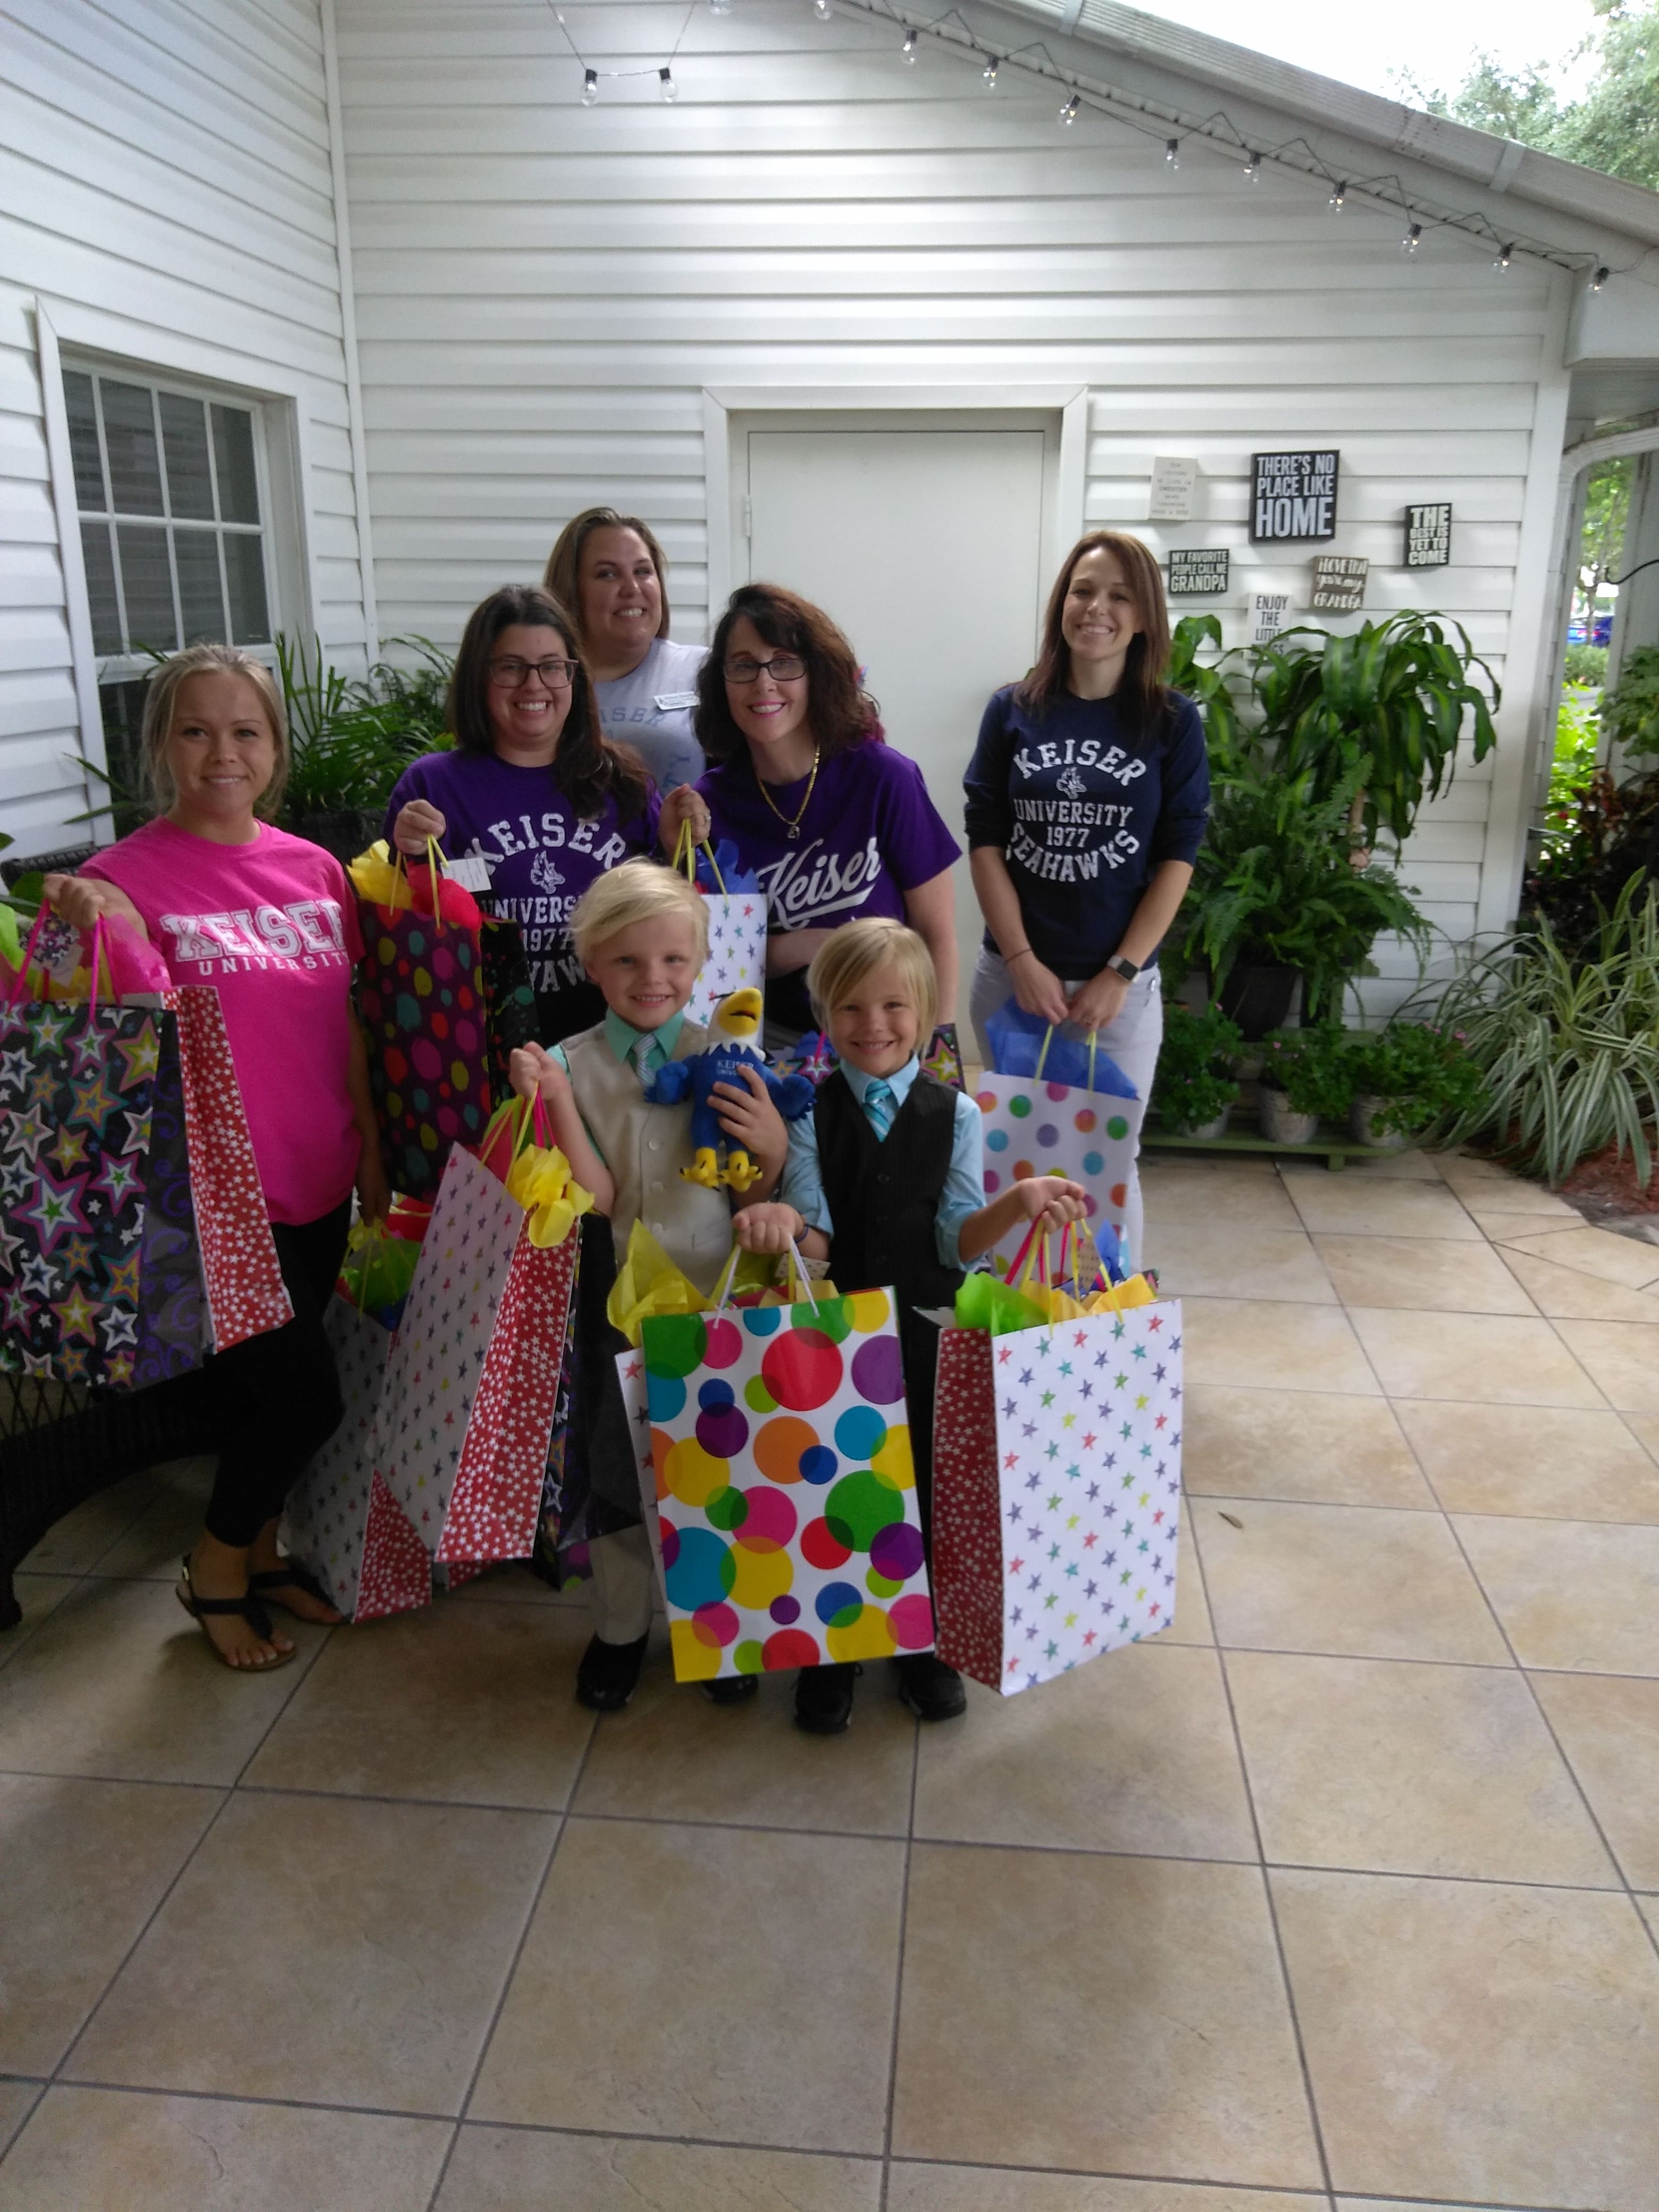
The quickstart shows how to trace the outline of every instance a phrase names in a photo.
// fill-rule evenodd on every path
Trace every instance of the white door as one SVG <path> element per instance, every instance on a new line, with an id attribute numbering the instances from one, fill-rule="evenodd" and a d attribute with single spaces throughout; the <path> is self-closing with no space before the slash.
<path id="1" fill-rule="evenodd" d="M 889 741 L 921 764 L 936 807 L 960 841 L 963 826 L 962 780 L 990 693 L 1024 675 L 1034 659 L 1042 591 L 1044 434 L 1041 429 L 750 430 L 746 439 L 750 508 L 748 579 L 781 584 L 822 606 L 849 637 L 879 706 Z M 957 919 L 963 969 L 961 1009 L 982 927 L 964 859 L 957 869 Z"/>

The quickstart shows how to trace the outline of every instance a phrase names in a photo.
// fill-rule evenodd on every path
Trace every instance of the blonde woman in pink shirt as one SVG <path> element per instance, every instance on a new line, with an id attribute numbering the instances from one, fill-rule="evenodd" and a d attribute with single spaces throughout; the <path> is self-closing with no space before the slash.
<path id="1" fill-rule="evenodd" d="M 156 817 L 70 875 L 48 875 L 45 890 L 57 913 L 84 930 L 102 915 L 119 915 L 159 947 L 176 984 L 212 984 L 219 993 L 282 1272 L 295 1311 L 291 1322 L 212 1357 L 200 1373 L 154 1387 L 202 1390 L 209 1404 L 219 1460 L 203 1534 L 185 1563 L 178 1595 L 224 1664 L 265 1672 L 294 1658 L 295 1645 L 270 1620 L 271 1604 L 300 1619 L 331 1624 L 339 1619 L 313 1580 L 278 1553 L 277 1528 L 287 1489 L 342 1418 L 342 1400 L 322 1318 L 345 1249 L 355 1187 L 365 1219 L 383 1217 L 389 1203 L 369 1089 L 366 1049 L 350 1003 L 354 965 L 362 954 L 355 901 L 340 864 L 324 850 L 259 818 L 276 806 L 289 763 L 285 712 L 270 670 L 241 649 L 200 644 L 167 661 L 149 681 L 141 744 Z"/>

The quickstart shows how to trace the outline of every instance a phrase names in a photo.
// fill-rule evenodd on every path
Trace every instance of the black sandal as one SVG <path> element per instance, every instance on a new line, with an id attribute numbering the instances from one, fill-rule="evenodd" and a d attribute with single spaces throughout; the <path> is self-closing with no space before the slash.
<path id="1" fill-rule="evenodd" d="M 258 1674 L 276 1670 L 298 1656 L 296 1646 L 270 1659 L 241 1664 L 232 1660 L 214 1640 L 205 1623 L 210 1616 L 240 1616 L 261 1640 L 272 1643 L 275 1631 L 267 1609 L 251 1591 L 241 1598 L 213 1599 L 197 1596 L 191 1583 L 189 1557 L 182 1561 L 182 1583 L 175 1587 L 175 1595 L 186 1612 L 197 1621 L 213 1653 L 222 1664 L 237 1673 Z"/>
<path id="2" fill-rule="evenodd" d="M 285 1605 L 276 1594 L 283 1587 L 294 1587 L 339 1615 L 339 1610 L 317 1578 L 297 1559 L 287 1557 L 280 1567 L 248 1575 L 249 1595 L 271 1600 L 296 1619 L 309 1619 Z"/>

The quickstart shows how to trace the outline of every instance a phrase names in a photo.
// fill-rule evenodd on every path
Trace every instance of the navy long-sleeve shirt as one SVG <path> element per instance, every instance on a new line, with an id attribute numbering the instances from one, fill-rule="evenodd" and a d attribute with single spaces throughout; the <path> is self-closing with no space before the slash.
<path id="1" fill-rule="evenodd" d="M 975 752 L 964 778 L 969 847 L 992 847 L 1004 854 L 1034 953 L 1064 981 L 1092 976 L 1113 957 L 1156 868 L 1168 859 L 1192 862 L 1201 842 L 1209 807 L 1209 773 L 1201 721 L 1193 702 L 1172 691 L 1162 728 L 1146 739 L 1124 741 L 1115 698 L 1087 701 L 1066 694 L 1043 710 L 1028 708 L 1011 685 L 994 694 L 984 713 Z"/>

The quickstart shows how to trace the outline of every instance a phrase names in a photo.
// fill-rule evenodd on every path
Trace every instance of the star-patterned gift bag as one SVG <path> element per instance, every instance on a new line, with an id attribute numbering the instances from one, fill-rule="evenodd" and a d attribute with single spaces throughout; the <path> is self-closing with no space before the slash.
<path id="1" fill-rule="evenodd" d="M 934 1629 L 909 1440 L 893 1291 L 879 1291 L 714 1314 L 647 1317 L 641 1332 L 659 1547 L 676 1678 L 684 1682 L 930 1650 Z"/>
<path id="2" fill-rule="evenodd" d="M 577 1246 L 574 1236 L 544 1249 L 531 1243 L 525 1208 L 471 1154 L 457 1146 L 449 1155 L 389 1364 L 380 1429 L 380 1465 L 386 1483 L 435 1560 L 447 1562 L 490 1561 L 532 1555 L 556 1401 Z"/>
<path id="3" fill-rule="evenodd" d="M 1085 1316 L 996 1337 L 979 1329 L 949 1328 L 940 1335 L 935 1435 L 933 1565 L 940 1659 L 1009 1695 L 1169 1626 L 1174 1614 L 1181 1480 L 1182 1322 L 1180 1303 L 1166 1301 L 1120 1313 Z"/>
<path id="4" fill-rule="evenodd" d="M 286 1502 L 283 1534 L 286 1548 L 317 1576 L 337 1609 L 355 1622 L 422 1607 L 432 1600 L 432 1568 L 427 1550 L 376 1468 L 376 1425 L 393 1337 L 381 1322 L 336 1295 L 324 1320 L 334 1353 L 346 1413 L 338 1428 L 292 1487 Z"/>
<path id="5" fill-rule="evenodd" d="M 217 995 L 210 988 L 169 992 L 160 1004 L 18 1003 L 0 1008 L 0 1362 L 14 1372 L 121 1389 L 147 1384 L 197 1367 L 206 1355 L 292 1318 L 262 1197 Z"/>
<path id="6" fill-rule="evenodd" d="M 763 894 L 755 891 L 732 894 L 704 893 L 709 928 L 709 951 L 686 1006 L 688 1018 L 706 1025 L 718 1003 L 730 993 L 746 987 L 765 988 L 766 904 Z"/>

